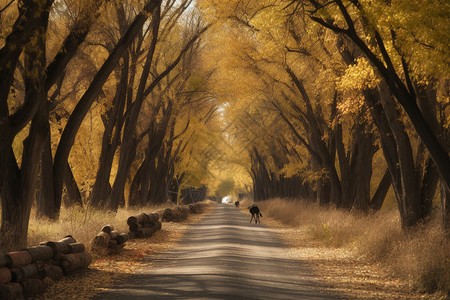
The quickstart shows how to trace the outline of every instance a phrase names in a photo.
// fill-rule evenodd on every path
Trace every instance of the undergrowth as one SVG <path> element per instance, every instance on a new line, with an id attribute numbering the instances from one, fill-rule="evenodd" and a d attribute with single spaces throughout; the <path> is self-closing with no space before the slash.
<path id="1" fill-rule="evenodd" d="M 87 209 L 77 206 L 67 208 L 62 207 L 59 220 L 55 222 L 47 219 L 37 218 L 33 213 L 31 217 L 28 230 L 28 246 L 35 246 L 44 241 L 55 241 L 61 239 L 67 235 L 72 235 L 77 241 L 89 246 L 92 240 L 101 230 L 103 226 L 109 224 L 113 225 L 116 230 L 120 232 L 128 232 L 127 219 L 131 216 L 143 212 L 152 212 L 161 208 L 161 206 L 149 206 L 130 209 L 120 208 L 116 213 L 91 209 Z"/>
<path id="2" fill-rule="evenodd" d="M 383 265 L 396 275 L 408 280 L 418 290 L 430 293 L 438 291 L 450 294 L 450 241 L 441 229 L 438 221 L 432 221 L 407 232 L 401 230 L 398 212 L 394 210 L 380 211 L 371 215 L 352 213 L 332 208 L 324 208 L 314 203 L 297 200 L 273 199 L 257 203 L 264 214 L 288 226 L 305 228 L 308 235 L 311 239 L 318 241 L 329 247 L 352 247 L 369 261 Z"/>

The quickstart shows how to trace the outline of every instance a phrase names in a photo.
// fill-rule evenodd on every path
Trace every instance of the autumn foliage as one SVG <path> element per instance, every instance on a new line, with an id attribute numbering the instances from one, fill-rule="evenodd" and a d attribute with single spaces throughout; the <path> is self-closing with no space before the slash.
<path id="1" fill-rule="evenodd" d="M 168 200 L 176 204 L 192 200 L 192 190 L 218 199 L 229 194 L 250 194 L 257 201 L 273 198 L 294 198 L 345 211 L 369 215 L 393 203 L 400 216 L 399 225 L 405 233 L 438 218 L 443 238 L 448 239 L 450 224 L 450 167 L 449 4 L 438 0 L 406 0 L 384 1 L 360 0 L 230 0 L 125 0 L 78 1 L 72 0 L 0 1 L 0 152 L 1 248 L 25 248 L 34 206 L 38 218 L 58 222 L 63 208 L 80 207 L 85 214 L 101 211 L 114 214 L 124 208 L 163 204 Z"/>

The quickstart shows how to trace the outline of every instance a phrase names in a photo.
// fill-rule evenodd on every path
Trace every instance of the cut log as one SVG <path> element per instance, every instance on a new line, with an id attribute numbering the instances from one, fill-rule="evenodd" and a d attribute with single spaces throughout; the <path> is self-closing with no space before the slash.
<path id="1" fill-rule="evenodd" d="M 0 251 L 0 267 L 4 267 L 5 266 L 10 265 L 9 257 L 6 254 L 6 253 L 1 250 Z"/>
<path id="2" fill-rule="evenodd" d="M 130 224 L 129 227 L 130 232 L 137 232 L 138 228 L 139 230 L 139 225 L 137 224 Z"/>
<path id="3" fill-rule="evenodd" d="M 43 281 L 44 280 L 35 278 L 36 279 L 28 279 L 22 282 L 21 283 L 21 284 L 23 288 L 23 293 L 26 298 L 34 296 L 41 293 L 45 290 L 45 286 Z"/>
<path id="4" fill-rule="evenodd" d="M 95 236 L 91 244 L 91 250 L 94 251 L 101 252 L 108 247 L 108 244 L 111 238 L 110 239 L 110 235 L 104 232 L 101 232 Z"/>
<path id="5" fill-rule="evenodd" d="M 0 267 L 0 284 L 5 284 L 11 282 L 12 277 L 10 269 L 5 267 Z"/>
<path id="6" fill-rule="evenodd" d="M 152 236 L 155 231 L 155 229 L 153 228 L 142 228 L 138 230 L 138 233 L 137 231 L 139 237 L 143 238 L 147 238 Z"/>
<path id="7" fill-rule="evenodd" d="M 46 245 L 52 248 L 52 249 L 54 253 L 54 257 L 55 259 L 59 259 L 59 253 L 68 254 L 70 250 L 69 249 L 68 244 L 76 243 L 76 240 L 70 235 L 69 235 L 58 241 L 54 242 L 55 241 L 49 241 L 40 243 L 40 245 Z"/>
<path id="8" fill-rule="evenodd" d="M 116 239 L 116 238 L 119 234 L 119 232 L 114 230 L 109 233 L 111 238 L 112 239 Z"/>
<path id="9" fill-rule="evenodd" d="M 77 241 L 72 237 L 74 236 L 68 235 L 66 236 L 62 239 L 57 242 L 59 242 L 63 243 L 68 244 L 76 243 Z"/>
<path id="10" fill-rule="evenodd" d="M 113 247 L 118 245 L 118 244 L 117 240 L 111 239 L 108 243 L 108 248 L 113 248 Z"/>
<path id="11" fill-rule="evenodd" d="M 174 209 L 168 208 L 165 209 L 163 215 L 162 220 L 168 222 L 172 221 L 175 222 L 180 222 L 186 220 L 188 216 L 189 212 L 189 208 L 184 206 L 178 206 Z"/>
<path id="12" fill-rule="evenodd" d="M 132 216 L 127 219 L 127 223 L 128 225 L 142 223 L 148 223 L 148 217 L 145 213 L 141 213 L 135 216 Z"/>
<path id="13" fill-rule="evenodd" d="M 167 222 L 172 221 L 173 221 L 174 217 L 174 213 L 172 209 L 170 208 L 166 208 L 163 213 L 162 216 L 162 220 Z"/>
<path id="14" fill-rule="evenodd" d="M 63 270 L 60 266 L 46 264 L 45 266 L 44 264 L 44 269 L 46 276 L 47 277 L 53 280 L 57 280 L 61 279 L 64 275 Z"/>
<path id="15" fill-rule="evenodd" d="M 69 253 L 68 243 L 57 242 L 49 241 L 44 244 L 48 246 L 53 250 L 55 260 L 56 259 L 59 259 L 59 254 L 61 253 L 65 254 Z"/>
<path id="16" fill-rule="evenodd" d="M 104 227 L 100 230 L 102 231 L 109 234 L 110 233 L 113 231 L 114 231 L 114 227 L 113 226 L 108 224 L 109 225 L 102 226 Z"/>
<path id="17" fill-rule="evenodd" d="M 63 254 L 59 254 L 59 256 L 58 260 L 54 259 L 52 259 L 45 261 L 46 266 L 47 265 L 60 266 L 61 264 L 60 260 Z"/>
<path id="18" fill-rule="evenodd" d="M 19 283 L 7 283 L 9 284 L 4 284 L 0 285 L 0 299 L 5 300 L 9 300 L 24 299 L 23 292 L 23 288 L 21 284 Z"/>
<path id="19" fill-rule="evenodd" d="M 32 260 L 30 253 L 27 251 L 14 251 L 16 252 L 11 252 L 6 255 L 9 257 L 9 265 L 6 267 L 13 268 L 26 265 L 31 264 Z"/>
<path id="20" fill-rule="evenodd" d="M 75 270 L 86 268 L 88 267 L 92 260 L 92 258 L 89 252 L 80 252 L 82 253 L 67 254 L 63 256 L 61 260 L 61 264 L 63 269 L 66 274 Z"/>
<path id="21" fill-rule="evenodd" d="M 121 244 L 116 244 L 115 246 L 108 248 L 108 254 L 113 254 L 117 253 L 122 249 L 124 248 L 125 244 L 123 243 Z"/>
<path id="22" fill-rule="evenodd" d="M 155 213 L 149 213 L 148 215 L 147 213 L 148 219 L 148 223 L 151 224 L 156 224 L 159 220 L 159 215 Z"/>
<path id="23" fill-rule="evenodd" d="M 54 257 L 54 252 L 52 248 L 46 245 L 41 245 L 39 246 L 31 247 L 24 250 L 30 253 L 32 259 L 32 263 L 39 261 L 45 261 L 50 259 Z"/>
<path id="24" fill-rule="evenodd" d="M 31 264 L 29 265 L 23 266 L 11 269 L 12 278 L 11 281 L 14 282 L 21 282 L 27 279 L 32 278 L 44 278 L 45 274 L 44 270 L 41 265 L 35 264 Z"/>
<path id="25" fill-rule="evenodd" d="M 116 238 L 116 240 L 118 244 L 122 244 L 126 242 L 127 240 L 128 242 L 129 236 L 127 233 L 123 233 L 119 234 Z"/>
<path id="26" fill-rule="evenodd" d="M 187 219 L 189 214 L 189 208 L 186 206 L 177 206 L 176 211 L 177 209 L 178 219 L 181 221 L 183 221 Z"/>
<path id="27" fill-rule="evenodd" d="M 68 244 L 69 252 L 70 253 L 76 253 L 83 252 L 85 251 L 85 247 L 83 243 L 71 243 L 73 244 Z"/>
<path id="28" fill-rule="evenodd" d="M 188 205 L 190 212 L 194 214 L 198 214 L 203 213 L 204 209 L 203 210 L 203 205 L 199 203 L 193 203 L 195 204 L 190 204 Z"/>

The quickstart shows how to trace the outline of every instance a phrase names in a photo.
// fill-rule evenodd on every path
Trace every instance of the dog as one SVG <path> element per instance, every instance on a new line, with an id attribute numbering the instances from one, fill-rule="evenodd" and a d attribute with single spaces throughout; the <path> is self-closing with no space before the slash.
<path id="1" fill-rule="evenodd" d="M 260 223 L 260 217 L 262 217 L 262 213 L 261 213 L 259 208 L 254 202 L 252 205 L 248 207 L 249 210 L 252 216 L 251 217 L 250 222 L 251 224 L 253 220 L 255 220 L 255 224 L 258 223 Z"/>

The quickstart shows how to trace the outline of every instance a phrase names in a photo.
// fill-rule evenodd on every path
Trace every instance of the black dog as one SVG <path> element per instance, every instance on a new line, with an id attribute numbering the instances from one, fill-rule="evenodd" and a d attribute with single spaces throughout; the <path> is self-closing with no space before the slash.
<path id="1" fill-rule="evenodd" d="M 253 219 L 255 220 L 255 224 L 259 222 L 260 224 L 260 217 L 262 217 L 262 215 L 258 206 L 254 203 L 252 205 L 248 207 L 250 212 L 252 216 L 251 217 L 250 224 L 253 220 Z"/>

